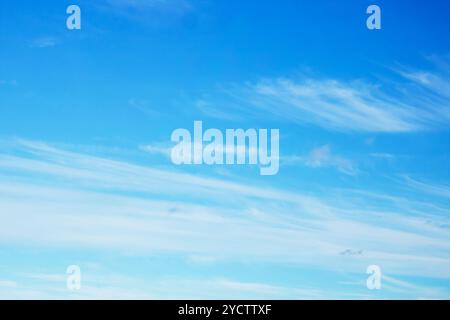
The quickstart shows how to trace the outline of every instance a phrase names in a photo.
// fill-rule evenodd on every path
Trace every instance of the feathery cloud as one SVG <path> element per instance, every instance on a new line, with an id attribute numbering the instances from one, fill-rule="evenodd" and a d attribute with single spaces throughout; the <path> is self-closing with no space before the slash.
<path id="1" fill-rule="evenodd" d="M 364 132 L 388 132 L 392 133 L 442 129 L 447 128 L 450 123 L 450 72 L 441 67 L 438 71 L 434 69 L 427 71 L 413 71 L 409 69 L 396 70 L 396 73 L 402 76 L 402 80 L 389 85 L 389 91 L 383 83 L 372 83 L 366 80 L 345 81 L 336 79 L 312 77 L 288 78 L 284 77 L 264 79 L 253 83 L 247 83 L 230 87 L 224 90 L 224 95 L 213 98 L 209 101 L 203 101 L 199 110 L 210 116 L 221 118 L 225 113 L 236 116 L 242 115 L 258 117 L 264 114 L 269 114 L 283 120 L 301 124 L 316 125 L 330 130 Z M 218 112 L 214 105 L 226 106 Z"/>

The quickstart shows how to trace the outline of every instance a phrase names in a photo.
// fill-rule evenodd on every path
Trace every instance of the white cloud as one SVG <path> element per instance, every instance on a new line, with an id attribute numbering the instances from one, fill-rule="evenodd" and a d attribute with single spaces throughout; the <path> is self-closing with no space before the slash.
<path id="1" fill-rule="evenodd" d="M 368 132 L 408 132 L 446 128 L 450 123 L 450 72 L 442 68 L 438 70 L 426 71 L 413 71 L 409 68 L 395 71 L 404 78 L 397 82 L 386 82 L 374 83 L 361 79 L 350 81 L 329 78 L 309 77 L 287 78 L 288 77 L 270 78 L 233 86 L 223 90 L 224 96 L 204 98 L 200 110 L 213 117 L 224 118 L 223 114 L 229 114 L 237 117 L 250 116 L 257 117 L 268 114 L 283 120 L 301 124 L 316 125 L 330 130 Z M 226 106 L 215 112 L 214 105 Z"/>
<path id="2" fill-rule="evenodd" d="M 443 97 L 450 98 L 450 55 L 446 56 L 437 56 L 435 55 L 427 58 L 428 62 L 431 64 L 432 70 L 426 70 L 416 69 L 409 67 L 402 67 L 394 69 L 398 74 L 411 81 L 419 87 L 426 88 L 431 92 Z M 447 101 L 447 107 L 449 107 L 448 100 Z"/>
<path id="3" fill-rule="evenodd" d="M 297 122 L 314 123 L 324 127 L 344 130 L 397 132 L 418 130 L 423 127 L 420 115 L 421 111 L 412 109 L 398 103 L 394 103 L 385 98 L 376 86 L 361 82 L 346 83 L 336 80 L 324 79 L 326 80 L 309 79 L 302 81 L 297 81 L 281 78 L 279 79 L 262 81 L 249 87 L 254 105 L 267 112 L 280 116 L 285 116 Z"/>
<path id="4" fill-rule="evenodd" d="M 327 144 L 313 149 L 308 155 L 304 156 L 287 156 L 282 158 L 284 164 L 295 164 L 300 163 L 312 168 L 317 168 L 332 167 L 336 168 L 341 172 L 348 175 L 356 175 L 358 172 L 353 163 L 349 160 L 343 157 L 333 154 L 331 150 L 331 146 Z"/>
<path id="5" fill-rule="evenodd" d="M 18 140 L 3 148 L 0 157 L 0 241 L 3 245 L 24 244 L 31 246 L 111 249 L 126 253 L 152 254 L 156 252 L 183 253 L 189 256 L 216 257 L 216 251 L 221 253 L 220 259 L 254 259 L 279 263 L 286 262 L 317 266 L 333 270 L 343 263 L 349 272 L 360 270 L 368 261 L 376 261 L 392 274 L 406 274 L 450 278 L 450 234 L 448 230 L 424 223 L 418 223 L 417 215 L 431 217 L 428 211 L 415 213 L 416 217 L 409 217 L 391 205 L 389 209 L 368 207 L 364 202 L 359 208 L 353 199 L 340 199 L 336 204 L 326 197 L 319 198 L 262 184 L 257 186 L 245 183 L 192 175 L 174 171 L 150 168 L 122 161 L 111 160 L 56 148 L 44 143 Z M 365 254 L 356 256 L 344 256 L 339 253 L 357 245 Z M 324 161 L 319 155 L 315 160 Z M 341 206 L 346 202 L 353 206 Z"/>

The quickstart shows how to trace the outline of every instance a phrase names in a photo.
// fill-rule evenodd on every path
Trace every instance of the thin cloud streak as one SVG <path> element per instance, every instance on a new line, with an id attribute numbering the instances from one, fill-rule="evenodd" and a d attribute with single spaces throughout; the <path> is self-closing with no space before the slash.
<path id="1" fill-rule="evenodd" d="M 325 145 L 312 149 L 309 154 L 305 156 L 287 156 L 282 158 L 282 163 L 288 165 L 298 164 L 299 163 L 312 168 L 322 168 L 331 167 L 335 168 L 342 173 L 353 176 L 358 174 L 358 170 L 350 160 L 332 153 L 330 145 Z"/>

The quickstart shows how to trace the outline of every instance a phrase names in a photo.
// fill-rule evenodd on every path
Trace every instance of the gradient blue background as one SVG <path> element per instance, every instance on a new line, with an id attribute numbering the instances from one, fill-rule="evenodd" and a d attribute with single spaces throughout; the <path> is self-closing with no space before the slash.
<path id="1" fill-rule="evenodd" d="M 0 6 L 0 298 L 350 298 L 450 298 L 450 147 L 449 143 L 450 105 L 450 3 L 446 1 L 213 1 L 185 0 L 25 1 L 1 1 Z M 280 172 L 274 176 L 260 176 L 256 166 L 174 166 L 169 159 L 170 135 L 175 128 L 192 129 L 194 119 L 211 128 L 280 128 Z M 73 264 L 81 266 L 83 279 L 81 291 L 66 290 L 66 267 Z M 383 274 L 382 290 L 366 289 L 366 267 L 379 264 Z M 82 30 L 66 29 L 66 7 L 72 3 L 81 6 Z M 375 3 L 382 9 L 382 30 L 368 30 L 366 8 Z"/>

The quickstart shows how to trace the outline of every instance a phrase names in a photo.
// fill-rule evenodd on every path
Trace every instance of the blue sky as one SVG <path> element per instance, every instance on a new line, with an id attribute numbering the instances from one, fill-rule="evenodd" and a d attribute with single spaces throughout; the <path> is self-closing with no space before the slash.
<path id="1" fill-rule="evenodd" d="M 0 298 L 182 298 L 393 299 L 450 298 L 450 131 L 450 9 L 448 1 L 309 1 L 234 1 L 180 0 L 28 1 L 1 1 L 0 15 Z M 192 129 L 194 120 L 202 120 L 205 128 L 280 128 L 280 170 L 276 176 L 261 176 L 256 166 L 174 166 L 169 159 L 171 132 L 178 128 Z M 79 264 L 82 272 L 82 290 L 74 292 L 66 289 L 66 267 Z M 381 291 L 366 289 L 366 267 L 374 264 L 380 266 L 383 275 Z M 374 3 L 382 9 L 382 30 L 366 29 L 366 8 Z M 81 6 L 82 30 L 66 29 L 66 7 L 71 4 Z"/>

